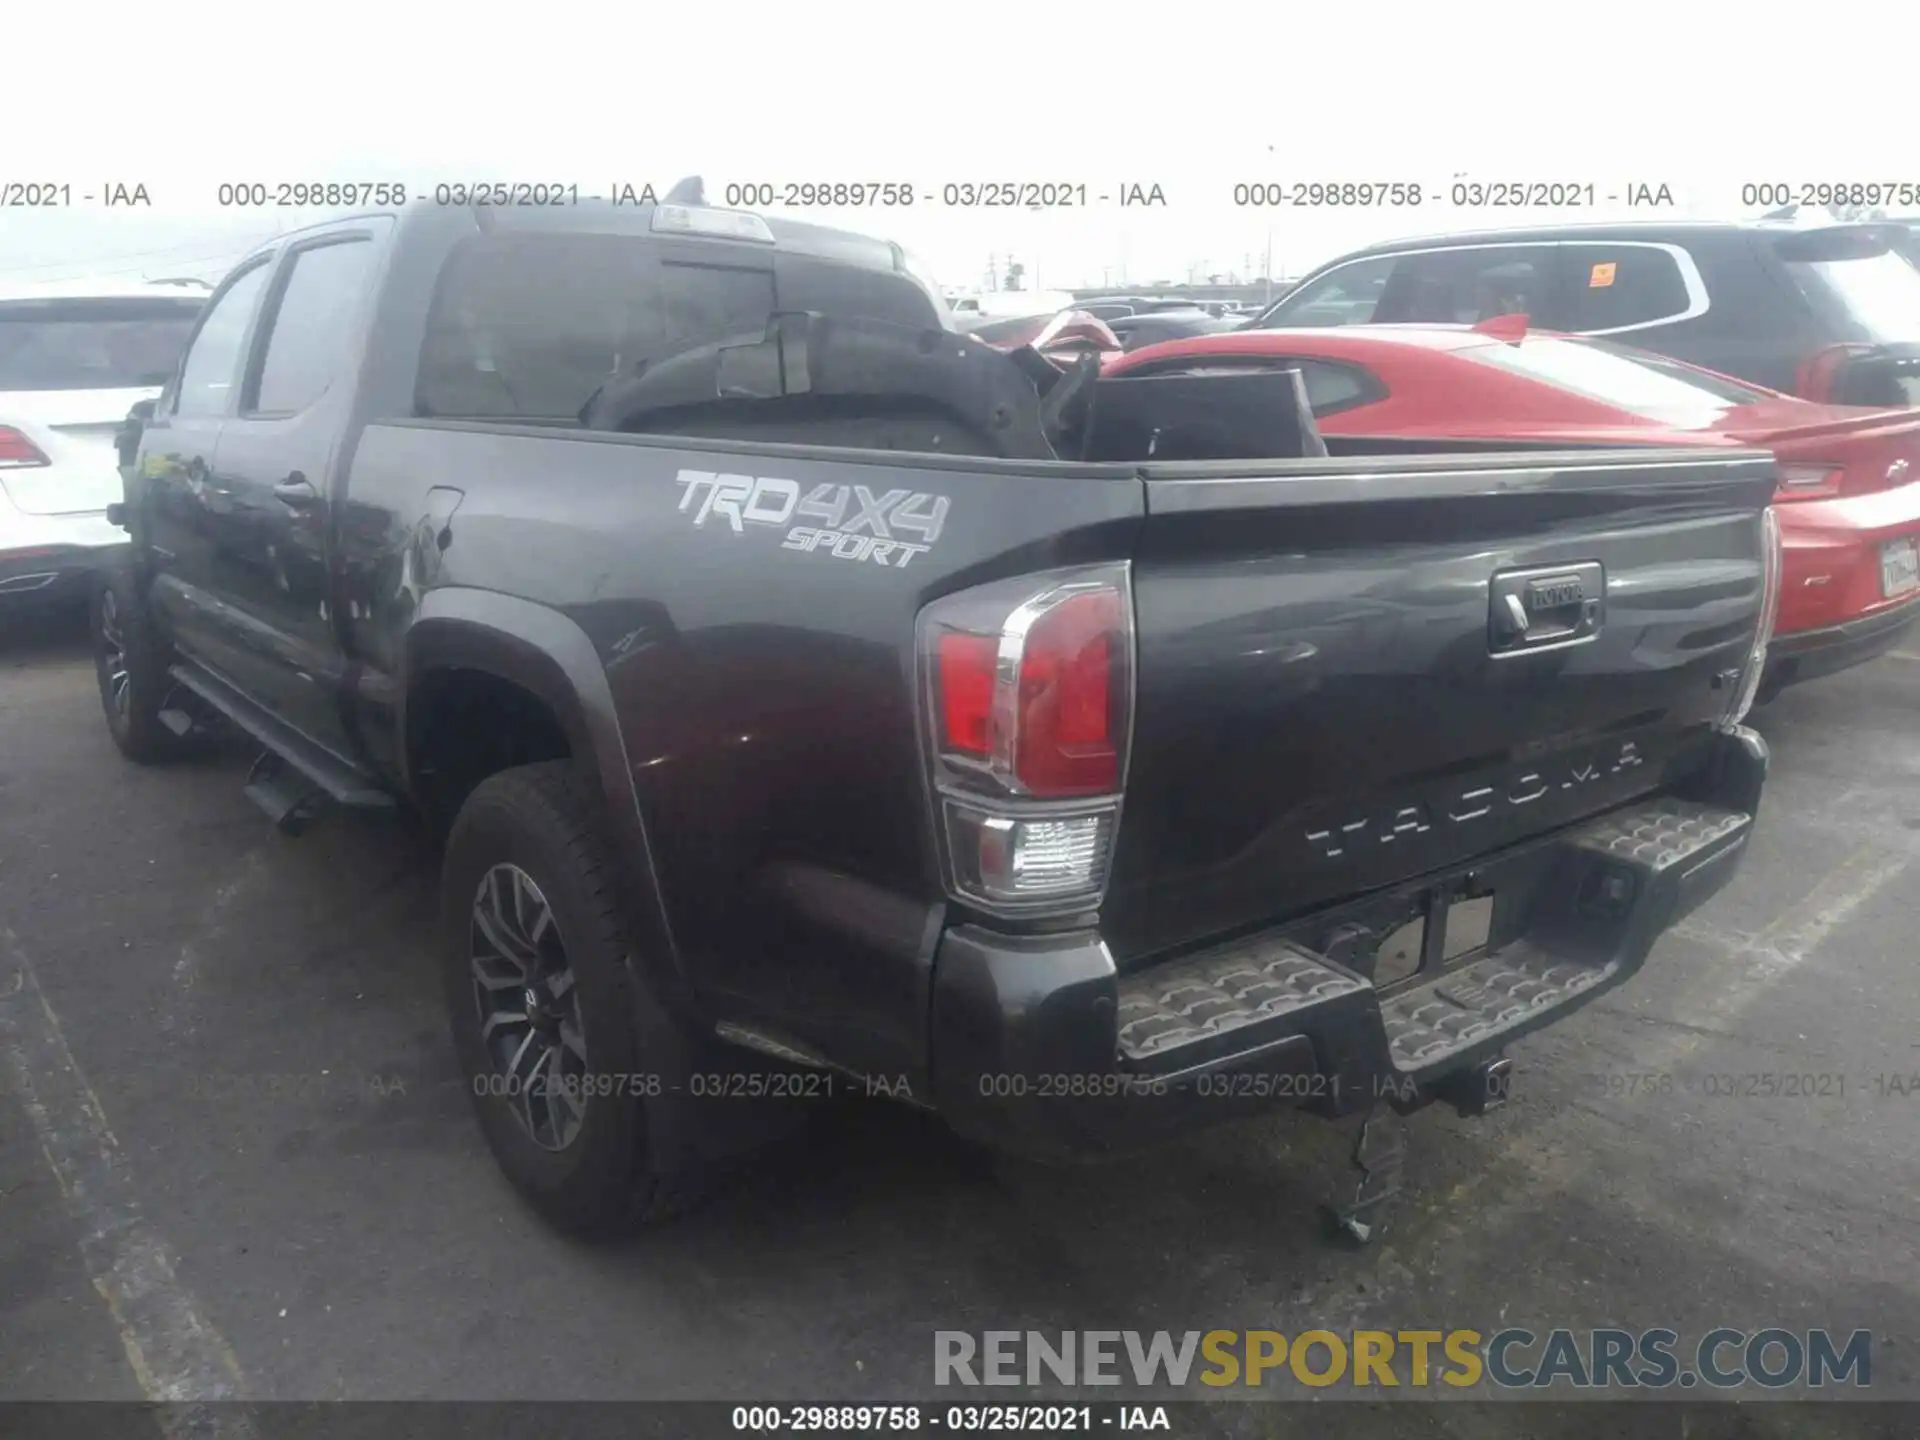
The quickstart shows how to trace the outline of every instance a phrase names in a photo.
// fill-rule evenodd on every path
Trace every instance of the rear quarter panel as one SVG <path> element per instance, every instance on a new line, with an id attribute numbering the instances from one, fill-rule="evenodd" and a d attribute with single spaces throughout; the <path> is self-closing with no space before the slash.
<path id="1" fill-rule="evenodd" d="M 1008 461 L 833 457 L 797 449 L 448 422 L 399 422 L 369 426 L 356 453 L 340 527 L 352 649 L 370 673 L 361 723 L 392 738 L 394 695 L 404 686 L 409 629 L 435 589 L 466 587 L 506 592 L 569 617 L 587 636 L 616 710 L 629 795 L 612 797 L 642 813 L 679 966 L 698 992 L 733 1018 L 781 1017 L 791 1035 L 879 1073 L 909 1070 L 924 1049 L 925 985 L 941 894 L 928 830 L 914 706 L 914 626 L 919 607 L 939 594 L 1009 574 L 1128 555 L 1144 501 L 1138 476 L 1125 467 L 1022 466 Z M 777 524 L 707 514 L 679 481 L 690 472 L 788 479 L 805 495 L 819 484 L 918 493 L 949 502 L 937 539 L 902 567 L 782 547 L 802 515 Z"/>

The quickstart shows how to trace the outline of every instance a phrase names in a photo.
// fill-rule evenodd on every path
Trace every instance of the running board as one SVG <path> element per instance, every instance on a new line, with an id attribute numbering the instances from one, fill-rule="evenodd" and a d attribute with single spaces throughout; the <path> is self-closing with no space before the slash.
<path id="1" fill-rule="evenodd" d="M 370 776 L 328 751 L 257 704 L 224 679 L 189 661 L 171 666 L 170 677 L 300 774 L 335 804 L 362 810 L 394 809 L 394 797 L 378 787 Z M 282 781 L 263 773 L 249 778 L 249 791 L 256 783 L 271 782 L 277 799 L 287 789 Z"/>
<path id="2" fill-rule="evenodd" d="M 266 814 L 277 830 L 294 837 L 305 831 L 324 809 L 328 797 L 272 750 L 263 750 L 252 766 L 242 793 Z"/>

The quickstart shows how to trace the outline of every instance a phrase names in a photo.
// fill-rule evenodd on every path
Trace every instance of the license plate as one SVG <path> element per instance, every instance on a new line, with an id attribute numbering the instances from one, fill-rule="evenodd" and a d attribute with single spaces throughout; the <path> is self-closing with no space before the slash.
<path id="1" fill-rule="evenodd" d="M 1881 547 L 1881 562 L 1883 597 L 1890 599 L 1907 593 L 1920 586 L 1920 549 L 1912 537 L 1884 543 Z"/>

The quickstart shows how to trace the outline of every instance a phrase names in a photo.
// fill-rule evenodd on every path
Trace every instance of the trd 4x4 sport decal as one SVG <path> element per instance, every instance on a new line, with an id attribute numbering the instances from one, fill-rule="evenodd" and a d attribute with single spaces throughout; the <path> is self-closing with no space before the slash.
<path id="1" fill-rule="evenodd" d="M 825 554 L 833 558 L 903 568 L 917 555 L 927 553 L 939 539 L 951 502 L 946 496 L 900 489 L 875 494 L 867 486 L 819 483 L 803 495 L 798 481 L 681 469 L 675 483 L 682 488 L 679 513 L 694 512 L 694 526 L 703 527 L 713 518 L 724 520 L 736 534 L 751 526 L 786 529 L 782 549 Z M 797 517 L 816 524 L 792 524 Z"/>

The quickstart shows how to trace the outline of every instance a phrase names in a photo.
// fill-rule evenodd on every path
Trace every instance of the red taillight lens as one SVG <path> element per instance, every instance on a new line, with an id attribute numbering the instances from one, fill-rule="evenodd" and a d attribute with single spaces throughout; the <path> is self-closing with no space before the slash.
<path id="1" fill-rule="evenodd" d="M 1114 584 L 1076 581 L 1023 594 L 990 587 L 1013 600 L 960 596 L 967 613 L 932 622 L 930 706 L 937 728 L 938 756 L 1006 792 L 1051 800 L 1118 793 L 1126 728 L 1129 607 L 1125 594 Z"/>
<path id="2" fill-rule="evenodd" d="M 1778 472 L 1777 500 L 1786 501 L 1831 498 L 1840 494 L 1845 471 L 1841 468 L 1817 464 L 1809 465 L 1790 464 L 1781 466 Z"/>
<path id="3" fill-rule="evenodd" d="M 48 466 L 51 462 L 23 433 L 12 427 L 0 426 L 0 467 L 14 468 Z"/>
<path id="4" fill-rule="evenodd" d="M 1014 774 L 1031 794 L 1058 797 L 1111 793 L 1119 787 L 1119 764 L 1115 719 L 1116 648 L 1125 642 L 1122 597 L 1112 589 L 1097 589 L 1070 595 L 1046 611 L 1027 631 L 1018 682 L 1017 727 L 1013 738 Z"/>
<path id="5" fill-rule="evenodd" d="M 1114 563 L 993 582 L 938 599 L 921 611 L 918 626 L 925 736 L 937 831 L 949 892 L 958 899 L 1002 914 L 1068 913 L 1097 904 L 1104 890 L 1120 816 L 1131 727 L 1133 623 L 1129 567 Z"/>
<path id="6" fill-rule="evenodd" d="M 992 716 L 999 637 L 947 632 L 939 637 L 937 647 L 937 689 L 940 705 L 942 749 L 983 760 L 993 752 Z"/>
<path id="7" fill-rule="evenodd" d="M 1796 368 L 1794 392 L 1799 398 L 1818 403 L 1827 403 L 1833 395 L 1840 373 L 1853 357 L 1873 348 L 1859 343 L 1841 343 L 1817 351 Z"/>

